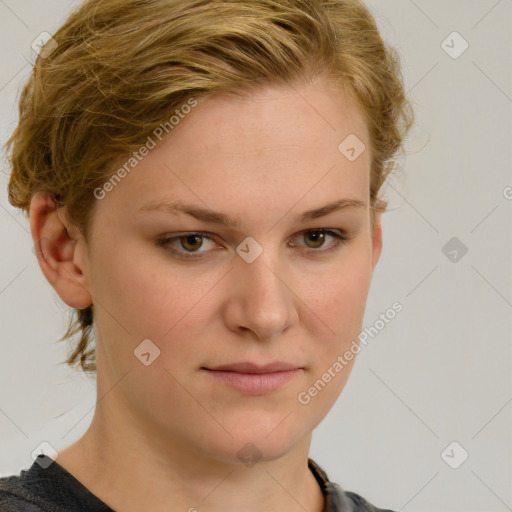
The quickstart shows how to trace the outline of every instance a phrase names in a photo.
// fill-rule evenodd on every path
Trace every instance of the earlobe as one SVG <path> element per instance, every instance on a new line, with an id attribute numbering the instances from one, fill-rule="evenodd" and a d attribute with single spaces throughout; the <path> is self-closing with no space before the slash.
<path id="1" fill-rule="evenodd" d="M 57 207 L 50 194 L 46 192 L 38 192 L 32 197 L 30 209 L 30 228 L 39 265 L 44 275 L 63 301 L 71 307 L 81 309 L 91 306 L 92 298 L 88 290 L 85 253 L 86 248 L 85 241 L 78 230 L 67 221 L 61 208 Z"/>

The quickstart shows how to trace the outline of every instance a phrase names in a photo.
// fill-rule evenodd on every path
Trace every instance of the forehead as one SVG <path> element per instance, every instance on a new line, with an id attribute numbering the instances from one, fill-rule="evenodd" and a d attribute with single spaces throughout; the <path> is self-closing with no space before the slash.
<path id="1" fill-rule="evenodd" d="M 228 198 L 235 205 L 254 201 L 270 206 L 273 201 L 290 203 L 304 197 L 304 206 L 315 205 L 316 198 L 335 200 L 347 194 L 364 200 L 369 190 L 370 144 L 367 128 L 359 108 L 341 88 L 326 87 L 322 83 L 299 86 L 267 88 L 242 97 L 228 94 L 217 94 L 202 101 L 178 122 L 169 136 L 147 155 L 121 184 L 117 186 L 112 195 L 124 195 L 131 209 L 138 208 L 149 200 L 184 198 L 213 207 L 216 201 L 223 211 Z M 367 148 L 352 162 L 339 148 L 347 138 L 354 137 Z"/>
<path id="2" fill-rule="evenodd" d="M 213 155 L 226 156 L 249 155 L 266 151 L 302 150 L 328 151 L 337 150 L 340 142 L 349 134 L 355 134 L 368 145 L 368 131 L 361 112 L 358 106 L 343 89 L 317 82 L 313 84 L 298 86 L 277 86 L 260 90 L 244 96 L 236 96 L 229 94 L 218 94 L 203 101 L 200 106 L 189 118 L 185 118 L 173 133 L 175 144 L 194 145 L 199 151 L 190 156 L 200 155 L 201 150 L 210 151 Z"/>

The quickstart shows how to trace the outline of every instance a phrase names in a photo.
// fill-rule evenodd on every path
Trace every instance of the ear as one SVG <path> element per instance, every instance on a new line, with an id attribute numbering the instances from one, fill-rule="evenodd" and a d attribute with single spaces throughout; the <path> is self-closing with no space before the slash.
<path id="1" fill-rule="evenodd" d="M 65 207 L 58 207 L 48 192 L 37 192 L 32 198 L 30 208 L 30 228 L 39 265 L 46 278 L 62 300 L 72 308 L 81 309 L 89 307 L 92 303 L 92 298 L 88 290 L 87 276 L 86 271 L 87 265 L 85 240 L 79 230 L 68 221 L 65 214 Z"/>
<path id="2" fill-rule="evenodd" d="M 372 254 L 372 270 L 378 262 L 382 251 L 382 238 L 381 215 L 386 209 L 388 203 L 384 201 L 378 201 L 375 208 L 375 219 L 373 232 L 372 239 L 372 245 L 373 249 Z"/>

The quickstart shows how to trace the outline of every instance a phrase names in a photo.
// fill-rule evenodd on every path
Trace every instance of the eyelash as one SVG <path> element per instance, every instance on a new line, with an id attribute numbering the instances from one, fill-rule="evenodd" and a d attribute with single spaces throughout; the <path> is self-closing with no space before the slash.
<path id="1" fill-rule="evenodd" d="M 169 247 L 169 244 L 174 241 L 189 236 L 197 236 L 209 240 L 214 241 L 208 233 L 202 232 L 185 232 L 178 235 L 161 237 L 162 238 L 157 239 L 157 245 L 162 247 L 167 251 L 169 251 L 184 259 L 198 259 L 203 257 L 203 255 L 210 251 L 196 252 L 192 252 L 183 250 L 179 250 Z M 312 229 L 300 232 L 297 236 L 303 235 L 307 233 L 321 233 L 329 235 L 333 237 L 336 241 L 329 248 L 325 249 L 320 248 L 316 249 L 306 249 L 306 254 L 311 255 L 320 253 L 322 254 L 329 253 L 347 244 L 349 237 L 327 228 L 319 228 L 317 229 Z"/>

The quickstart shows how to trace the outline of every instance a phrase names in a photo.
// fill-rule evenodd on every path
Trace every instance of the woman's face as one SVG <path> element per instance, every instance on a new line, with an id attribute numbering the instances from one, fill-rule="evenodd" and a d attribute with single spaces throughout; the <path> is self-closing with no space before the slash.
<path id="1" fill-rule="evenodd" d="M 372 237 L 369 204 L 370 150 L 361 151 L 361 141 L 369 148 L 368 132 L 359 110 L 340 92 L 320 84 L 291 88 L 272 88 L 244 99 L 217 95 L 194 107 L 161 143 L 97 202 L 91 228 L 91 242 L 86 259 L 87 286 L 94 304 L 97 340 L 98 384 L 105 408 L 123 423 L 125 431 L 132 428 L 161 449 L 186 449 L 218 460 L 239 462 L 243 453 L 269 460 L 284 455 L 305 438 L 324 417 L 345 385 L 354 360 L 348 361 L 341 370 L 335 364 L 350 348 L 360 332 L 372 271 L 380 253 L 380 235 Z M 277 375 L 240 377 L 237 387 L 210 370 L 223 365 L 250 363 L 260 366 L 276 362 L 286 363 L 299 370 L 288 373 L 286 382 L 276 389 Z M 352 200 L 342 208 L 322 208 L 344 200 Z M 320 379 L 316 393 L 307 391 Z M 311 209 L 318 213 L 300 219 Z M 192 236 L 189 232 L 202 232 L 207 236 Z M 348 238 L 339 242 L 336 234 Z"/>

